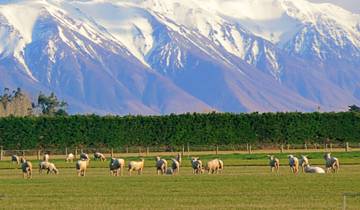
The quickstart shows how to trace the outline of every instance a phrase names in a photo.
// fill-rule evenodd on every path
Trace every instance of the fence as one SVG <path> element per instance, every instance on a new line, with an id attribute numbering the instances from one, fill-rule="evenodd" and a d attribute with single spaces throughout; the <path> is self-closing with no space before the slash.
<path id="1" fill-rule="evenodd" d="M 238 153 L 252 154 L 253 153 L 271 153 L 308 152 L 322 152 L 343 151 L 347 152 L 357 150 L 355 151 L 360 151 L 360 144 L 353 144 L 345 143 L 335 144 L 329 143 L 331 144 L 304 144 L 300 145 L 286 144 L 277 145 L 273 144 L 256 144 L 234 145 L 195 145 L 167 146 L 125 146 L 113 148 L 86 148 L 80 147 L 52 148 L 25 150 L 8 150 L 0 146 L 0 160 L 15 154 L 19 156 L 32 156 L 40 160 L 43 154 L 47 153 L 56 156 L 65 156 L 70 153 L 73 153 L 77 158 L 82 152 L 88 153 L 101 152 L 108 156 L 144 156 L 150 156 L 155 154 L 153 153 L 181 153 L 182 155 L 201 154 L 213 154 Z"/>

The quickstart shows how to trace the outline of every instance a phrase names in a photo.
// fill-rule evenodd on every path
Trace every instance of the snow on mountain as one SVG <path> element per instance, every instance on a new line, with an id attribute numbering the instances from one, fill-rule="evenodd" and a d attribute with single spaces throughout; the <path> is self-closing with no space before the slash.
<path id="1" fill-rule="evenodd" d="M 314 110 L 320 105 L 325 110 L 340 110 L 360 101 L 360 16 L 330 4 L 314 4 L 304 0 L 32 0 L 0 1 L 0 87 L 11 86 L 24 86 L 35 92 L 39 90 L 52 91 L 73 102 L 73 111 L 122 114 L 129 113 L 157 114 L 162 113 L 211 110 L 228 111 L 275 111 Z"/>

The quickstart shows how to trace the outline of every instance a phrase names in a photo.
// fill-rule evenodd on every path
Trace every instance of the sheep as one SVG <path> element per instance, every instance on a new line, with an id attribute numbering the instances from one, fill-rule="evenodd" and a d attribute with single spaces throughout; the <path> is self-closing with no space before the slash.
<path id="1" fill-rule="evenodd" d="M 280 163 L 279 159 L 274 157 L 273 155 L 268 155 L 269 161 L 269 165 L 272 173 L 274 171 L 274 167 L 277 173 L 279 171 Z"/>
<path id="2" fill-rule="evenodd" d="M 171 161 L 172 159 L 172 167 L 171 165 L 172 173 L 170 174 L 174 174 L 176 173 L 178 174 L 180 170 L 180 164 L 177 160 L 177 159 L 172 158 Z M 168 172 L 165 173 L 168 174 Z"/>
<path id="3" fill-rule="evenodd" d="M 181 166 L 182 158 L 180 153 L 178 153 L 175 159 L 176 159 L 176 160 L 179 164 L 179 166 Z"/>
<path id="4" fill-rule="evenodd" d="M 20 165 L 20 158 L 16 155 L 12 155 L 11 157 L 11 161 L 14 165 L 15 162 L 17 165 Z"/>
<path id="5" fill-rule="evenodd" d="M 128 168 L 129 174 L 131 177 L 131 172 L 134 171 L 138 171 L 138 175 L 141 175 L 144 167 L 144 159 L 141 159 L 141 161 L 130 161 L 129 165 L 128 163 Z"/>
<path id="6" fill-rule="evenodd" d="M 106 161 L 106 158 L 104 154 L 97 152 L 95 152 L 94 155 L 94 160 Z"/>
<path id="7" fill-rule="evenodd" d="M 307 157 L 308 156 L 301 155 L 301 159 L 299 159 L 299 164 L 302 168 L 302 172 L 304 172 L 304 170 L 305 166 L 309 165 L 309 161 Z"/>
<path id="8" fill-rule="evenodd" d="M 119 176 L 119 170 L 121 173 L 122 176 L 123 174 L 123 169 L 125 165 L 125 160 L 123 159 L 118 159 L 112 158 L 111 157 L 109 166 L 110 170 L 110 175 Z"/>
<path id="9" fill-rule="evenodd" d="M 193 174 L 202 174 L 204 172 L 202 164 L 202 162 L 199 157 L 192 157 L 191 159 L 191 163 L 193 170 Z"/>
<path id="10" fill-rule="evenodd" d="M 298 158 L 293 156 L 294 155 L 288 155 L 289 164 L 291 171 L 295 174 L 297 174 L 299 170 L 299 162 Z"/>
<path id="11" fill-rule="evenodd" d="M 224 168 L 224 164 L 222 160 L 218 159 L 220 165 L 218 170 L 221 174 L 222 172 L 222 171 Z"/>
<path id="12" fill-rule="evenodd" d="M 46 161 L 41 161 L 39 164 L 39 174 L 42 174 L 44 170 L 48 170 L 50 165 L 50 162 Z"/>
<path id="13" fill-rule="evenodd" d="M 325 172 L 325 170 L 319 167 L 314 167 L 307 164 L 306 166 L 305 164 L 304 171 L 306 173 L 313 173 L 324 174 Z"/>
<path id="14" fill-rule="evenodd" d="M 45 153 L 43 157 L 43 161 L 44 161 L 48 162 L 50 157 L 49 158 L 49 154 Z"/>
<path id="15" fill-rule="evenodd" d="M 340 166 L 339 164 L 339 160 L 337 158 L 333 157 L 331 157 L 331 153 L 326 153 L 324 156 L 324 158 L 326 162 L 325 165 L 327 174 L 331 170 L 336 173 L 338 172 Z"/>
<path id="16" fill-rule="evenodd" d="M 79 159 L 76 163 L 76 168 L 78 177 L 79 176 L 85 176 L 85 175 L 87 168 L 88 164 L 88 160 L 82 159 L 80 161 Z"/>
<path id="17" fill-rule="evenodd" d="M 48 170 L 47 173 L 48 174 L 53 174 L 51 173 L 55 174 L 58 174 L 59 172 L 59 171 L 56 167 L 54 163 L 50 163 L 47 170 Z"/>
<path id="18" fill-rule="evenodd" d="M 208 174 L 218 173 L 220 168 L 221 168 L 221 164 L 219 160 L 220 159 L 213 159 L 215 160 L 208 161 L 205 167 L 205 170 L 208 171 Z"/>
<path id="19" fill-rule="evenodd" d="M 90 159 L 88 155 L 89 154 L 83 153 L 80 154 L 80 159 L 83 160 L 90 160 Z"/>
<path id="20" fill-rule="evenodd" d="M 161 172 L 161 174 L 165 174 L 167 169 L 167 161 L 165 159 L 161 159 L 158 155 L 155 159 L 156 161 L 156 168 L 157 174 L 158 176 Z"/>
<path id="21" fill-rule="evenodd" d="M 166 175 L 174 175 L 175 172 L 174 171 L 172 168 L 167 168 L 166 173 Z"/>
<path id="22" fill-rule="evenodd" d="M 66 156 L 66 160 L 65 158 L 66 162 L 71 162 L 72 163 L 75 157 L 72 153 L 70 153 Z"/>
<path id="23" fill-rule="evenodd" d="M 21 157 L 20 159 L 21 167 L 23 174 L 23 178 L 26 178 L 31 179 L 32 177 L 32 164 L 31 162 L 26 160 L 25 158 Z"/>

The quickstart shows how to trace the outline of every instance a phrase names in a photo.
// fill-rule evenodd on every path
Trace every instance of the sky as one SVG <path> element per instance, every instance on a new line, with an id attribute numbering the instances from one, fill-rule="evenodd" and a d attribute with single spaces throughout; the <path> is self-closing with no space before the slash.
<path id="1" fill-rule="evenodd" d="M 353 12 L 356 13 L 360 14 L 360 0 L 311 0 L 309 1 L 315 2 L 322 3 L 326 2 L 336 4 L 343 7 L 344 8 Z"/>

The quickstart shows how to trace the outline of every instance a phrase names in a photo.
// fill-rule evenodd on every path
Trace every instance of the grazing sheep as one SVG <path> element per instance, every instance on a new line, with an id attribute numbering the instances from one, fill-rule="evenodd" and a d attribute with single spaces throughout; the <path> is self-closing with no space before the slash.
<path id="1" fill-rule="evenodd" d="M 192 167 L 193 171 L 193 174 L 202 174 L 204 172 L 202 162 L 199 158 L 200 157 L 192 157 L 191 162 Z"/>
<path id="2" fill-rule="evenodd" d="M 180 170 L 180 164 L 176 159 L 172 158 L 171 161 L 172 159 L 172 164 L 171 168 L 172 170 L 172 174 L 176 174 L 174 173 L 178 174 Z"/>
<path id="3" fill-rule="evenodd" d="M 181 166 L 182 158 L 180 153 L 178 153 L 175 159 L 176 159 L 180 166 Z"/>
<path id="4" fill-rule="evenodd" d="M 32 164 L 31 162 L 26 160 L 26 159 L 22 157 L 20 158 L 22 173 L 23 171 L 23 178 L 26 178 L 31 179 L 32 177 Z"/>
<path id="5" fill-rule="evenodd" d="M 299 170 L 299 162 L 298 158 L 293 156 L 294 155 L 288 155 L 289 164 L 291 171 L 295 174 L 297 174 Z"/>
<path id="6" fill-rule="evenodd" d="M 17 163 L 15 164 L 20 165 L 20 158 L 16 155 L 12 155 L 11 158 L 11 162 L 13 163 Z"/>
<path id="7" fill-rule="evenodd" d="M 172 168 L 167 168 L 166 173 L 166 175 L 174 175 L 175 172 L 174 171 Z M 176 161 L 176 160 L 175 159 L 175 161 Z"/>
<path id="8" fill-rule="evenodd" d="M 274 157 L 273 155 L 268 155 L 269 161 L 269 165 L 271 169 L 271 173 L 272 172 L 274 171 L 274 167 L 277 173 L 279 171 L 280 163 L 279 159 Z"/>
<path id="9" fill-rule="evenodd" d="M 75 157 L 72 153 L 69 153 L 66 157 L 66 162 L 71 162 L 72 163 Z"/>
<path id="10" fill-rule="evenodd" d="M 301 155 L 301 159 L 299 159 L 299 164 L 302 168 L 302 172 L 304 172 L 304 170 L 305 166 L 309 165 L 309 161 L 307 157 L 308 156 Z"/>
<path id="11" fill-rule="evenodd" d="M 106 161 L 106 158 L 104 154 L 97 152 L 95 152 L 94 155 L 94 160 Z"/>
<path id="12" fill-rule="evenodd" d="M 138 171 L 138 175 L 141 175 L 144 167 L 144 159 L 141 159 L 141 161 L 130 161 L 129 165 L 128 166 L 129 175 L 131 176 L 131 172 L 134 171 Z"/>
<path id="13" fill-rule="evenodd" d="M 319 167 L 314 167 L 309 165 L 305 165 L 304 170 L 305 173 L 313 173 L 324 174 L 325 172 L 325 170 Z"/>
<path id="14" fill-rule="evenodd" d="M 325 165 L 327 174 L 331 170 L 336 173 L 338 172 L 340 166 L 339 164 L 339 160 L 337 158 L 333 157 L 331 157 L 331 153 L 326 153 L 324 156 L 324 158 L 326 162 Z"/>
<path id="15" fill-rule="evenodd" d="M 81 159 L 82 160 L 78 160 L 76 163 L 76 168 L 78 177 L 79 176 L 85 176 L 86 170 L 87 170 L 88 162 L 90 160 Z"/>
<path id="16" fill-rule="evenodd" d="M 112 158 L 111 157 L 109 166 L 110 170 L 110 175 L 119 176 L 119 173 L 120 171 L 122 176 L 123 174 L 123 169 L 125 165 L 125 160 L 123 159 L 118 159 Z"/>
<path id="17" fill-rule="evenodd" d="M 83 153 L 80 154 L 80 159 L 83 160 L 90 160 L 90 159 L 88 155 L 89 154 Z"/>
<path id="18" fill-rule="evenodd" d="M 213 159 L 215 160 L 208 161 L 206 165 L 205 170 L 208 171 L 208 174 L 218 173 L 221 168 L 223 167 L 223 163 L 221 163 L 219 159 Z"/>
<path id="19" fill-rule="evenodd" d="M 41 161 L 39 164 L 39 174 L 42 174 L 44 170 L 48 170 L 50 165 L 50 162 L 46 161 Z"/>
<path id="20" fill-rule="evenodd" d="M 167 161 L 165 159 L 161 159 L 158 155 L 155 159 L 156 161 L 156 166 L 157 174 L 158 176 L 161 172 L 161 174 L 165 174 L 167 169 Z"/>
<path id="21" fill-rule="evenodd" d="M 46 153 L 45 155 L 44 153 L 43 160 L 44 161 L 48 162 L 50 157 L 49 158 L 49 154 Z"/>
<path id="22" fill-rule="evenodd" d="M 54 164 L 55 163 L 50 163 L 48 169 L 47 174 L 58 174 L 59 172 L 59 171 Z"/>

